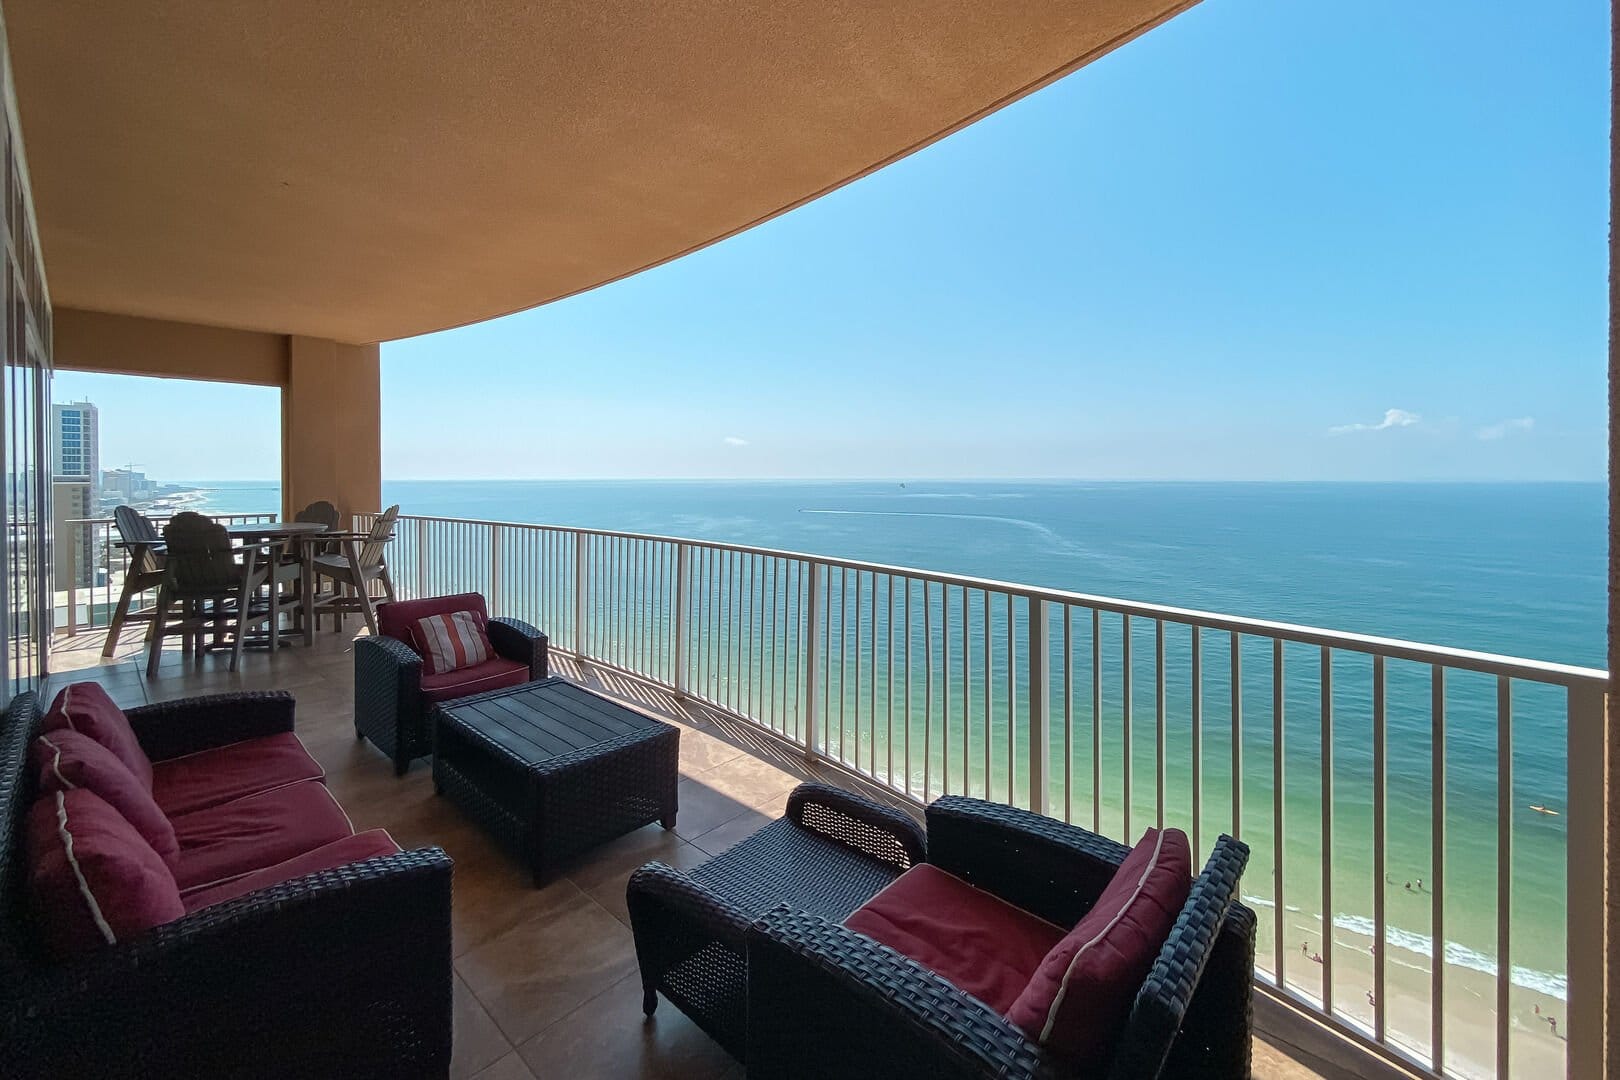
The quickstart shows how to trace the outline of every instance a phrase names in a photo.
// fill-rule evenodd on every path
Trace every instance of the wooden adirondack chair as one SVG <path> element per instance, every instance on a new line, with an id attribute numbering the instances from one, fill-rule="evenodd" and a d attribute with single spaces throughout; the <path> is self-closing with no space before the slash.
<path id="1" fill-rule="evenodd" d="M 371 585 L 379 581 L 387 599 L 391 601 L 397 598 L 385 558 L 386 548 L 391 539 L 400 507 L 394 505 L 377 517 L 369 530 L 363 533 L 339 533 L 321 537 L 337 542 L 340 552 L 317 554 L 313 559 L 317 585 L 312 611 L 315 616 L 324 613 L 333 615 L 334 631 L 341 631 L 345 612 L 361 613 L 372 635 L 379 633 Z M 323 578 L 331 582 L 331 591 L 323 592 L 319 584 Z"/>

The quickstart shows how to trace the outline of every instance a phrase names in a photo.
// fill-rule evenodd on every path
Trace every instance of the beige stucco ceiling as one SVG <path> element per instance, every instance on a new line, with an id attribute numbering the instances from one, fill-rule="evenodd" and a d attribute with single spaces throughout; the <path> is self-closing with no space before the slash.
<path id="1" fill-rule="evenodd" d="M 3 0 L 25 143 L 55 305 L 359 342 L 405 337 L 527 308 L 631 274 L 746 228 L 885 164 L 1073 69 L 1191 5 L 1192 0 L 803 0 L 750 3 L 692 0 L 343 0 L 100 2 L 93 0 Z"/>

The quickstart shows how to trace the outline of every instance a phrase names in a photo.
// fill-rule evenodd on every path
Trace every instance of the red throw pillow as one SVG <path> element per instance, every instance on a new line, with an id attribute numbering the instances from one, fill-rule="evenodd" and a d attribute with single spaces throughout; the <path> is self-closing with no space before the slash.
<path id="1" fill-rule="evenodd" d="M 1076 1062 L 1100 1069 L 1106 1066 L 1139 991 L 1188 898 L 1191 885 L 1191 850 L 1183 831 L 1149 829 L 1131 851 L 1093 907 L 1050 952 L 1006 1016 L 1030 1036 Z"/>
<path id="2" fill-rule="evenodd" d="M 54 955 L 65 958 L 82 955 L 180 917 L 185 912 L 174 877 L 161 858 L 117 811 L 90 791 L 81 789 L 49 794 L 35 801 L 24 825 L 29 864 L 28 885 L 45 944 Z"/>
<path id="3" fill-rule="evenodd" d="M 69 685 L 60 692 L 42 721 L 42 730 L 46 732 L 69 729 L 85 734 L 113 753 L 150 794 L 153 774 L 151 762 L 142 749 L 126 717 L 100 685 L 92 682 L 78 682 Z"/>
<path id="4" fill-rule="evenodd" d="M 496 655 L 485 628 L 485 618 L 478 612 L 465 610 L 430 616 L 417 621 L 414 633 L 418 650 L 424 659 L 423 673 L 429 675 L 441 674 L 484 663 Z"/>
<path id="5" fill-rule="evenodd" d="M 29 747 L 30 765 L 38 776 L 40 791 L 45 794 L 81 789 L 93 792 L 120 813 L 163 859 L 171 869 L 177 864 L 179 848 L 174 828 L 151 794 L 112 753 L 89 736 L 71 729 L 64 729 L 39 735 Z"/>

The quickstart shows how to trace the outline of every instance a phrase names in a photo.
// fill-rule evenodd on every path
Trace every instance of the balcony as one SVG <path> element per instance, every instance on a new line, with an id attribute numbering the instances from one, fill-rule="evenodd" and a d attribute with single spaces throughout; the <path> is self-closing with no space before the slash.
<path id="1" fill-rule="evenodd" d="M 1550 722 L 1568 733 L 1565 807 L 1599 806 L 1603 672 L 929 572 L 707 542 L 511 523 L 402 516 L 389 562 L 405 597 L 473 590 L 550 632 L 559 672 L 682 727 L 681 823 L 672 835 L 650 826 L 606 847 L 542 891 L 433 792 L 421 765 L 403 779 L 352 731 L 351 634 L 321 633 L 315 647 L 252 656 L 239 675 L 167 654 L 154 681 L 138 672 L 139 635 L 127 633 L 108 662 L 100 659 L 106 610 L 117 594 L 117 560 L 93 591 L 70 590 L 52 663 L 60 679 L 88 671 L 128 704 L 230 688 L 287 688 L 299 697 L 299 729 L 360 827 L 387 827 L 403 845 L 440 844 L 456 859 L 457 1074 L 540 1075 L 562 1067 L 592 1075 L 731 1076 L 741 1071 L 671 1007 L 643 1027 L 623 890 L 630 870 L 651 858 L 688 868 L 779 816 L 792 785 L 809 777 L 850 787 L 912 811 L 946 791 L 1011 802 L 1125 839 L 1158 821 L 1186 828 L 1200 852 L 1222 831 L 1242 836 L 1254 850 L 1242 891 L 1259 918 L 1257 1076 L 1586 1074 L 1601 957 L 1578 947 L 1602 920 L 1596 823 L 1566 813 L 1556 827 L 1514 805 L 1515 723 Z M 1503 748 L 1485 774 L 1443 751 L 1448 742 Z M 85 521 L 93 549 L 105 552 L 104 525 Z M 1432 939 L 1446 940 L 1445 963 L 1432 964 Z M 1320 911 L 1334 910 L 1334 934 L 1322 935 Z"/>

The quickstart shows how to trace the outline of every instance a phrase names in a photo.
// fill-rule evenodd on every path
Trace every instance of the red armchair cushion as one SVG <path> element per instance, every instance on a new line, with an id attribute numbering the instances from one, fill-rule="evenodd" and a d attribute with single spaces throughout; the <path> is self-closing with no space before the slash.
<path id="1" fill-rule="evenodd" d="M 438 702 L 505 687 L 519 685 L 529 680 L 529 667 L 526 663 L 497 656 L 479 665 L 436 675 L 422 674 L 420 682 L 422 696 L 426 701 Z"/>
<path id="2" fill-rule="evenodd" d="M 182 897 L 187 912 L 236 898 L 305 875 L 342 866 L 372 857 L 395 854 L 401 850 L 386 831 L 378 829 L 357 834 L 331 842 L 271 866 L 250 872 L 222 882 L 192 889 Z"/>
<path id="3" fill-rule="evenodd" d="M 1191 884 L 1191 851 L 1186 835 L 1180 830 L 1147 829 L 1092 908 L 1044 959 L 1006 1017 L 1029 1035 L 1072 1059 L 1102 1069 L 1111 1058 L 1115 1039 L 1125 1023 L 1137 995 L 1189 895 Z"/>
<path id="4" fill-rule="evenodd" d="M 91 952 L 180 917 L 185 913 L 174 878 L 164 861 L 119 812 L 88 789 L 75 789 L 48 794 L 33 803 L 25 823 L 25 842 L 28 855 L 28 886 L 44 944 L 53 955 L 64 959 Z"/>
<path id="5" fill-rule="evenodd" d="M 1049 953 L 1064 936 L 1064 930 L 925 862 L 912 867 L 845 920 L 846 926 L 904 954 L 1004 1015 Z"/>
<path id="6" fill-rule="evenodd" d="M 414 632 L 423 661 L 423 675 L 447 673 L 479 665 L 496 656 L 485 627 L 486 617 L 477 611 L 463 610 L 450 613 L 434 615 L 418 620 Z"/>
<path id="7" fill-rule="evenodd" d="M 38 777 L 39 791 L 44 794 L 81 789 L 91 791 L 123 816 L 171 868 L 175 867 L 179 849 L 173 827 L 148 790 L 113 753 L 87 735 L 67 727 L 37 736 L 29 749 L 30 766 Z"/>
<path id="8" fill-rule="evenodd" d="M 153 766 L 153 796 L 160 807 L 171 818 L 293 783 L 324 779 L 324 772 L 294 733 L 284 732 L 234 743 L 158 762 Z"/>
<path id="9" fill-rule="evenodd" d="M 45 733 L 69 728 L 90 737 L 110 751 L 149 792 L 153 788 L 153 765 L 141 747 L 127 719 L 101 686 L 92 682 L 77 682 L 66 687 L 59 693 L 43 719 L 41 729 Z"/>
<path id="10" fill-rule="evenodd" d="M 448 596 L 382 603 L 377 606 L 378 628 L 382 635 L 404 642 L 420 655 L 425 655 L 416 636 L 416 626 L 420 620 L 436 615 L 445 615 L 460 611 L 476 612 L 481 621 L 487 621 L 488 613 L 484 598 L 478 593 L 462 593 Z"/>
<path id="11" fill-rule="evenodd" d="M 285 861 L 354 833 L 348 818 L 322 782 L 306 780 L 173 818 L 181 855 L 174 876 L 182 892 L 223 881 Z"/>

